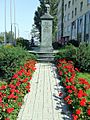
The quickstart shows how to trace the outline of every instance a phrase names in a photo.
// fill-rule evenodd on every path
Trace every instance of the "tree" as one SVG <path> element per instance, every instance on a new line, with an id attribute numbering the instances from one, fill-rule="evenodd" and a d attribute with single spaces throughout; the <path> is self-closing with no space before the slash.
<path id="1" fill-rule="evenodd" d="M 10 32 L 6 32 L 6 37 L 6 42 L 9 43 L 11 38 L 11 32 L 9 31 Z M 3 32 L 1 32 L 0 35 L 0 42 L 3 43 L 4 41 L 4 35 L 5 33 Z M 14 41 L 14 33 L 12 31 L 12 41 Z"/>
<path id="2" fill-rule="evenodd" d="M 11 31 L 7 32 L 6 33 L 6 37 L 7 43 L 10 43 L 11 41 Z M 12 32 L 12 42 L 14 42 L 14 32 Z"/>
<path id="3" fill-rule="evenodd" d="M 39 7 L 38 7 L 36 12 L 35 10 L 34 23 L 35 24 L 37 29 L 38 29 L 40 38 L 40 42 L 41 40 L 41 21 L 40 16 L 41 18 L 42 14 L 43 16 L 46 11 L 46 8 L 43 2 L 41 2 Z"/>
<path id="4" fill-rule="evenodd" d="M 28 50 L 30 49 L 30 44 L 29 40 L 22 38 L 24 37 L 20 37 L 16 39 L 18 47 L 19 46 L 21 46 Z"/>
<path id="5" fill-rule="evenodd" d="M 58 4 L 58 0 L 46 0 L 46 3 L 50 4 L 50 9 L 51 7 L 50 12 L 50 14 L 54 17 L 53 22 L 53 41 L 56 40 L 57 32 L 57 10 Z"/>
<path id="6" fill-rule="evenodd" d="M 2 44 L 4 41 L 4 33 L 2 31 L 0 34 L 0 43 Z"/>
<path id="7" fill-rule="evenodd" d="M 35 24 L 32 25 L 31 33 L 32 37 L 38 40 L 39 42 L 39 33 L 38 29 L 37 29 Z"/>

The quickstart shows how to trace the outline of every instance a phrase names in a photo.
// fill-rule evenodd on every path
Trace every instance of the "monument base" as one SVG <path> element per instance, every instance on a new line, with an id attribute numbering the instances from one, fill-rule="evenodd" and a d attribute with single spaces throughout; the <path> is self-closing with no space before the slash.
<path id="1" fill-rule="evenodd" d="M 40 48 L 40 52 L 46 53 L 53 52 L 53 47 L 51 46 L 52 47 L 45 46 L 41 46 Z"/>

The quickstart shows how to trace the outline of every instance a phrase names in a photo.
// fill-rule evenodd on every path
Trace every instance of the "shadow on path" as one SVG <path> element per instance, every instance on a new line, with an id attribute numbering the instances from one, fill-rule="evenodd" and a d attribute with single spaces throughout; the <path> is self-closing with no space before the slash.
<path id="1" fill-rule="evenodd" d="M 54 89 L 53 98 L 56 103 L 56 108 L 55 109 L 60 112 L 63 116 L 63 118 L 62 116 L 63 120 L 73 120 L 71 111 L 69 110 L 68 106 L 65 102 L 63 98 L 64 98 L 65 92 L 64 91 L 64 87 L 60 85 L 60 78 L 57 73 L 57 69 L 53 63 L 52 65 L 52 72 L 56 81 L 56 84 L 53 89 Z M 61 91 L 62 95 L 60 97 L 59 94 Z M 57 93 L 55 91 L 59 92 L 58 93 L 58 95 L 54 94 Z"/>

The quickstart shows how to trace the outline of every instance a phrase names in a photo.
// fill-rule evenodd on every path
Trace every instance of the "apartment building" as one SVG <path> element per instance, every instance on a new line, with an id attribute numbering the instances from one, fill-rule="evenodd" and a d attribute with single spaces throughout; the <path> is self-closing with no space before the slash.
<path id="1" fill-rule="evenodd" d="M 64 1 L 64 5 L 62 6 L 61 7 L 63 7 L 63 14 L 64 12 L 63 17 L 63 37 L 66 38 L 68 37 L 70 41 L 70 39 L 79 40 L 81 43 L 81 41 L 85 41 L 90 42 L 90 0 L 63 0 Z M 58 27 L 60 31 L 60 27 L 59 24 L 61 20 L 59 14 L 58 16 L 58 22 L 59 20 Z M 58 3 L 58 10 L 60 10 L 60 6 L 59 4 L 60 4 L 62 0 L 58 0 L 60 1 Z M 60 39 L 60 38 L 58 35 L 59 41 Z M 59 35 L 60 33 L 57 34 Z"/>
<path id="2" fill-rule="evenodd" d="M 57 14 L 58 18 L 58 26 L 57 24 L 58 28 L 57 39 L 60 40 L 63 35 L 63 14 L 64 10 L 63 12 L 64 6 L 63 8 L 64 4 L 64 1 L 62 0 L 58 0 L 58 10 Z"/>

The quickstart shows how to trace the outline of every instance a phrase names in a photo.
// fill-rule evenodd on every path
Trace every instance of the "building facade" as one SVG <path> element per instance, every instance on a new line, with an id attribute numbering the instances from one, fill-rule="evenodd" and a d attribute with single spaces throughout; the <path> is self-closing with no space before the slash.
<path id="1" fill-rule="evenodd" d="M 64 7 L 63 8 L 64 4 L 64 1 L 62 0 L 58 0 L 58 10 L 57 14 L 58 18 L 58 26 L 57 24 L 58 28 L 57 39 L 60 40 L 63 35 L 63 13 L 64 15 L 63 11 Z"/>
<path id="2" fill-rule="evenodd" d="M 59 0 L 58 8 L 59 10 L 61 6 L 62 8 L 63 6 L 63 37 L 66 38 L 68 37 L 69 40 L 73 39 L 76 40 L 81 41 L 79 42 L 83 41 L 90 42 L 90 0 Z M 58 24 L 58 29 L 59 27 L 58 31 L 60 31 L 60 26 L 59 24 L 61 20 L 60 17 L 62 15 L 58 15 L 58 19 L 59 23 Z M 64 1 L 64 5 L 62 6 L 59 5 L 60 3 L 61 5 L 61 1 Z M 58 38 L 60 39 L 59 35 Z M 60 33 L 57 34 L 60 35 Z"/>

